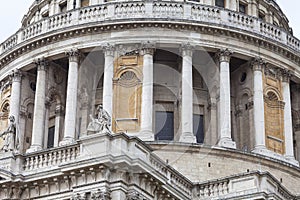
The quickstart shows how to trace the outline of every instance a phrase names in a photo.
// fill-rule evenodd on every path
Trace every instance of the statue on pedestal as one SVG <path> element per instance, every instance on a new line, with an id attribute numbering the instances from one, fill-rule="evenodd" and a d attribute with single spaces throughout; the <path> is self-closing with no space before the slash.
<path id="1" fill-rule="evenodd" d="M 100 105 L 97 107 L 97 111 L 96 118 L 94 118 L 91 114 L 90 117 L 91 121 L 88 126 L 87 131 L 94 132 L 111 132 L 110 130 L 111 122 L 111 118 L 108 113 L 104 110 L 102 105 Z"/>
<path id="2" fill-rule="evenodd" d="M 18 142 L 16 133 L 16 129 L 15 118 L 14 116 L 10 116 L 9 119 L 9 125 L 7 129 L 8 130 L 6 130 L 0 134 L 0 138 L 1 136 L 5 142 L 1 150 L 2 151 L 6 152 L 10 151 L 14 151 L 14 150 L 18 149 Z"/>

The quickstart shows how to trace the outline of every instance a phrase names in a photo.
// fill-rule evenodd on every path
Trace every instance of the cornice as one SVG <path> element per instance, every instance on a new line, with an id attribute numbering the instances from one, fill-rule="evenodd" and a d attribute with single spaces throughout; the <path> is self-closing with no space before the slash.
<path id="1" fill-rule="evenodd" d="M 162 21 L 156 22 L 144 22 L 141 21 L 137 22 L 126 22 L 111 24 L 107 24 L 91 26 L 85 23 L 85 27 L 77 27 L 77 29 L 71 29 L 77 26 L 68 28 L 63 32 L 59 32 L 62 30 L 57 30 L 57 34 L 50 34 L 43 35 L 34 39 L 30 39 L 28 43 L 24 42 L 16 46 L 9 51 L 5 53 L 3 57 L 0 60 L 0 70 L 16 59 L 32 51 L 47 45 L 78 37 L 89 34 L 98 34 L 102 32 L 109 32 L 127 29 L 129 30 L 132 29 L 148 27 L 157 28 L 165 28 L 175 30 L 189 30 L 204 34 L 212 35 L 216 36 L 221 35 L 235 39 L 237 39 L 242 42 L 248 43 L 249 45 L 253 45 L 258 46 L 272 52 L 280 55 L 291 61 L 297 65 L 300 65 L 300 52 L 297 52 L 289 47 L 282 44 L 278 42 L 270 40 L 268 41 L 264 38 L 259 35 L 239 29 L 224 29 L 224 27 L 206 26 L 203 24 L 191 24 L 180 22 L 169 21 L 163 22 Z M 237 30 L 241 30 L 243 32 L 237 32 Z"/>

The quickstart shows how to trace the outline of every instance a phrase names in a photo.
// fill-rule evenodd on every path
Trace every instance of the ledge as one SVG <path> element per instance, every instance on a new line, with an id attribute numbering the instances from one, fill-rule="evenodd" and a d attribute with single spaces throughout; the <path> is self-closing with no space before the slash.
<path id="1" fill-rule="evenodd" d="M 42 36 L 44 37 L 57 31 L 62 30 L 65 32 L 84 25 L 90 28 L 90 24 L 101 25 L 108 22 L 113 26 L 115 22 L 129 23 L 144 22 L 176 22 L 182 25 L 204 26 L 232 30 L 240 30 L 244 33 L 251 34 L 255 37 L 262 38 L 280 44 L 293 53 L 300 53 L 300 41 L 296 38 L 282 29 L 273 25 L 264 22 L 257 18 L 233 11 L 191 2 L 165 2 L 161 1 L 157 2 L 131 1 L 133 2 L 112 2 L 73 10 L 46 18 L 20 30 L 15 34 L 10 37 L 0 45 L 0 64 L 4 65 L 18 53 L 13 51 L 32 40 Z M 42 43 L 29 45 L 35 47 Z M 111 27 L 107 30 L 115 29 Z M 27 47 L 22 47 L 26 50 Z"/>

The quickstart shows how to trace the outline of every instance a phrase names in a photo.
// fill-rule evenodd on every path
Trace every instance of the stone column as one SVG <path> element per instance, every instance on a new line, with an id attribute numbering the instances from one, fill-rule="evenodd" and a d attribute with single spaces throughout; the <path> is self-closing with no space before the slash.
<path id="1" fill-rule="evenodd" d="M 18 124 L 19 120 L 20 111 L 20 107 L 21 89 L 21 80 L 22 74 L 20 70 L 14 70 L 11 75 L 12 87 L 11 92 L 10 107 L 10 111 L 9 116 L 14 116 L 15 118 L 15 123 Z"/>
<path id="2" fill-rule="evenodd" d="M 46 77 L 47 71 L 46 69 L 48 64 L 47 63 L 45 59 L 39 59 L 34 63 L 36 63 L 37 69 L 37 78 L 35 96 L 34 110 L 33 123 L 32 138 L 32 142 L 30 147 L 27 151 L 27 153 L 42 150 L 43 144 L 44 135 L 45 115 L 45 109 L 46 87 Z"/>
<path id="3" fill-rule="evenodd" d="M 282 87 L 283 101 L 285 102 L 284 113 L 284 126 L 285 146 L 285 156 L 288 160 L 296 165 L 300 165 L 299 164 L 295 159 L 294 150 L 293 134 L 292 115 L 291 109 L 290 86 L 290 79 L 291 73 L 287 70 L 283 70 L 282 73 Z"/>
<path id="4" fill-rule="evenodd" d="M 218 141 L 217 126 L 218 126 L 217 123 L 217 100 L 215 98 L 211 98 L 208 106 L 208 110 L 210 110 L 210 125 L 209 123 L 210 129 L 210 145 L 216 145 Z"/>
<path id="5" fill-rule="evenodd" d="M 153 60 L 154 48 L 155 44 L 147 43 L 143 45 L 142 53 L 143 57 L 143 76 L 142 95 L 141 116 L 141 132 L 139 136 L 141 140 L 148 141 L 154 141 L 153 124 Z"/>
<path id="6" fill-rule="evenodd" d="M 79 52 L 76 48 L 66 52 L 66 54 L 69 58 L 69 62 L 68 79 L 67 88 L 66 107 L 65 122 L 64 137 L 62 141 L 60 142 L 60 146 L 63 145 L 67 145 L 74 142 L 75 141 L 76 123 L 77 100 L 78 88 L 78 79 L 79 57 Z"/>
<path id="7" fill-rule="evenodd" d="M 59 145 L 60 134 L 62 121 L 63 110 L 63 106 L 61 105 L 57 105 L 55 109 L 55 122 L 54 139 L 54 147 L 58 147 Z"/>
<path id="8" fill-rule="evenodd" d="M 103 48 L 105 60 L 104 69 L 103 89 L 103 108 L 112 118 L 112 113 L 113 95 L 113 85 L 114 65 L 114 57 L 115 49 L 113 46 L 109 45 L 108 45 Z"/>
<path id="9" fill-rule="evenodd" d="M 253 75 L 253 110 L 254 122 L 255 142 L 255 146 L 253 152 L 256 153 L 263 153 L 267 151 L 265 143 L 265 128 L 264 109 L 264 105 L 263 84 L 263 73 L 262 75 L 263 68 L 265 64 L 262 59 L 258 58 L 256 58 L 252 61 Z"/>
<path id="10" fill-rule="evenodd" d="M 230 89 L 230 60 L 232 53 L 232 52 L 227 49 L 223 49 L 218 52 L 218 53 L 220 77 L 219 95 L 219 107 L 218 124 L 218 128 L 219 138 L 218 145 L 222 147 L 231 148 L 236 148 L 236 144 L 232 141 L 231 132 L 231 110 Z"/>
<path id="11" fill-rule="evenodd" d="M 45 116 L 44 120 L 45 118 L 44 129 L 44 148 L 47 149 L 48 141 L 49 125 L 49 110 L 51 105 L 49 100 L 48 97 L 45 103 Z"/>
<path id="12" fill-rule="evenodd" d="M 181 135 L 179 141 L 182 142 L 192 143 L 196 143 L 196 138 L 193 132 L 193 84 L 192 69 L 193 67 L 192 62 L 193 48 L 189 44 L 185 44 L 181 46 L 182 56 L 182 70 L 181 91 L 182 95 L 181 100 Z"/>

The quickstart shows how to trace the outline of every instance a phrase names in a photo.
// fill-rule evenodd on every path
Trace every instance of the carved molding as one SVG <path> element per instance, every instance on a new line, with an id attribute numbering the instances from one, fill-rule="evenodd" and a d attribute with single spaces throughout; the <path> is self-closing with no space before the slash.
<path id="1" fill-rule="evenodd" d="M 68 56 L 69 60 L 69 62 L 79 62 L 80 52 L 78 49 L 71 49 L 66 51 L 65 50 L 65 55 Z"/>
<path id="2" fill-rule="evenodd" d="M 104 53 L 105 57 L 108 56 L 109 56 L 113 57 L 116 49 L 115 47 L 116 46 L 108 43 L 106 45 L 102 46 L 102 49 Z"/>
<path id="3" fill-rule="evenodd" d="M 12 82 L 20 82 L 23 75 L 21 70 L 17 69 L 15 69 L 15 71 L 14 69 L 10 75 L 10 79 L 11 77 Z"/>
<path id="4" fill-rule="evenodd" d="M 281 77 L 283 82 L 288 82 L 289 84 L 290 81 L 291 76 L 292 78 L 292 72 L 290 70 L 286 69 L 281 69 Z"/>
<path id="5" fill-rule="evenodd" d="M 43 58 L 39 58 L 35 60 L 34 61 L 34 62 L 36 66 L 38 71 L 43 71 L 47 70 L 47 69 L 49 65 L 49 63 L 47 59 Z"/>
<path id="6" fill-rule="evenodd" d="M 155 51 L 156 45 L 154 42 L 146 41 L 148 42 L 143 42 L 141 45 L 141 55 L 145 55 L 148 54 L 153 56 Z"/>
<path id="7" fill-rule="evenodd" d="M 262 71 L 264 68 L 266 64 L 263 59 L 259 57 L 254 57 L 256 58 L 252 59 L 251 64 L 253 71 Z"/>
<path id="8" fill-rule="evenodd" d="M 233 53 L 232 51 L 227 48 L 225 49 L 221 49 L 217 52 L 216 56 L 217 56 L 219 62 L 228 62 L 229 64 L 232 55 Z"/>
<path id="9" fill-rule="evenodd" d="M 195 46 L 193 46 L 189 43 L 184 43 L 182 44 L 181 45 L 180 50 L 182 54 L 182 57 L 187 56 L 193 57 L 192 56 L 195 48 L 193 47 Z"/>
<path id="10" fill-rule="evenodd" d="M 97 189 L 99 190 L 93 191 L 91 193 L 91 199 L 94 200 L 108 200 L 112 199 L 110 197 L 110 191 L 105 189 L 103 190 Z"/>

